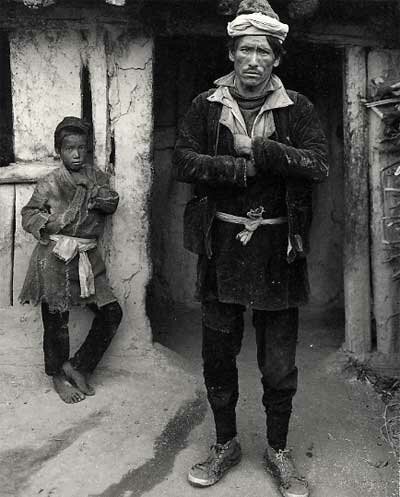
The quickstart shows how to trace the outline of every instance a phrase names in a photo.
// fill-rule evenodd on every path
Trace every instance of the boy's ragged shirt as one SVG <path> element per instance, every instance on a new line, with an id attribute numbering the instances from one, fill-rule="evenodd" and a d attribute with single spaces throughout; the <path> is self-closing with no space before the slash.
<path id="1" fill-rule="evenodd" d="M 101 306 L 116 300 L 106 278 L 104 263 L 97 248 L 90 250 L 88 254 L 95 279 L 95 294 L 85 299 L 80 297 L 78 266 L 78 256 L 66 264 L 54 255 L 53 250 L 55 243 L 48 238 L 55 234 L 90 239 L 97 239 L 102 235 L 106 216 L 113 213 L 117 207 L 119 199 L 118 194 L 110 188 L 108 176 L 96 167 L 87 165 L 79 173 L 90 180 L 90 187 L 77 186 L 71 173 L 61 164 L 60 168 L 39 181 L 28 204 L 21 211 L 23 228 L 34 236 L 39 241 L 33 252 L 20 298 L 22 303 L 29 302 L 35 305 L 41 302 L 47 302 L 52 310 L 68 310 L 73 305 L 94 302 Z"/>
<path id="2" fill-rule="evenodd" d="M 39 181 L 28 204 L 21 211 L 23 228 L 28 232 L 32 233 L 37 240 L 42 242 L 47 240 L 49 235 L 54 233 L 85 238 L 97 238 L 102 235 L 104 224 L 104 215 L 113 213 L 117 208 L 119 197 L 117 193 L 110 188 L 108 175 L 96 167 L 87 165 L 79 172 L 90 180 L 94 187 L 88 189 L 76 185 L 73 179 L 73 175 L 61 164 L 58 169 Z M 58 215 L 61 225 L 59 230 L 55 231 L 47 229 L 46 225 L 51 215 Z"/>

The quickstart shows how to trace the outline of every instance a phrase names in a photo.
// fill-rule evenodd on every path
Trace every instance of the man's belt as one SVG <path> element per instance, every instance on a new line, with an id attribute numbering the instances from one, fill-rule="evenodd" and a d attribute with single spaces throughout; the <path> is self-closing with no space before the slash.
<path id="1" fill-rule="evenodd" d="M 287 222 L 287 217 L 280 217 L 267 219 L 261 218 L 264 211 L 263 207 L 253 210 L 248 212 L 246 217 L 237 216 L 217 211 L 216 214 L 216 218 L 222 221 L 230 223 L 243 225 L 245 229 L 238 233 L 236 237 L 243 245 L 247 245 L 251 238 L 254 232 L 259 226 L 283 224 Z"/>
<path id="2" fill-rule="evenodd" d="M 83 299 L 95 294 L 94 275 L 90 261 L 86 252 L 97 247 L 97 240 L 74 237 L 65 235 L 50 235 L 49 239 L 57 243 L 56 244 L 53 249 L 53 253 L 67 264 L 79 254 L 79 261 L 78 265 L 81 296 Z"/>

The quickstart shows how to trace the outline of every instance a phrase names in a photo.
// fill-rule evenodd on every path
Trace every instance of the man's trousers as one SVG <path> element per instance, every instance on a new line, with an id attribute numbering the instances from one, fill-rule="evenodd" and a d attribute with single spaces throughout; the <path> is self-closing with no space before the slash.
<path id="1" fill-rule="evenodd" d="M 95 304 L 89 304 L 88 306 L 95 314 L 90 330 L 85 340 L 70 362 L 74 368 L 84 373 L 92 373 L 104 354 L 117 330 L 122 318 L 122 310 L 118 302 L 116 301 L 100 307 Z M 69 312 L 50 311 L 47 303 L 41 303 L 42 319 L 44 328 L 43 345 L 45 369 L 46 374 L 52 376 L 60 374 L 62 370 L 63 363 L 69 360 L 70 348 L 68 324 L 69 320 Z"/>
<path id="2" fill-rule="evenodd" d="M 298 329 L 298 308 L 290 308 L 285 310 L 273 311 L 253 310 L 253 323 L 256 332 L 257 358 L 264 392 L 263 401 L 267 417 L 267 438 L 270 445 L 276 450 L 285 449 L 292 406 L 292 401 L 297 389 L 297 371 L 295 360 Z M 243 317 L 244 307 L 236 304 L 226 304 L 215 301 L 202 303 L 203 323 L 203 342 L 202 351 L 205 383 L 209 402 L 213 411 L 216 428 L 217 442 L 224 443 L 236 435 L 236 417 L 235 410 L 239 394 L 236 358 L 241 348 L 244 324 Z"/>

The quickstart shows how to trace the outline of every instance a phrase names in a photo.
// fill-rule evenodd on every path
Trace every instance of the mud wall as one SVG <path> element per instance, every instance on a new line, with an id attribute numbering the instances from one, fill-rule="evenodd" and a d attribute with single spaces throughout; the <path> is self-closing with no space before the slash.
<path id="1" fill-rule="evenodd" d="M 113 185 L 121 196 L 117 212 L 108 222 L 102 245 L 110 282 L 124 310 L 124 320 L 111 348 L 118 356 L 131 348 L 146 348 L 151 342 L 151 332 L 145 309 L 145 295 L 150 273 L 150 264 L 147 251 L 148 224 L 148 197 L 151 181 L 151 151 L 153 124 L 152 113 L 153 90 L 152 83 L 153 42 L 140 25 L 117 20 L 77 23 L 55 19 L 43 26 L 38 23 L 14 29 L 9 39 L 14 127 L 14 148 L 16 164 L 1 168 L 0 196 L 10 208 L 5 211 L 8 219 L 2 218 L 0 230 L 8 235 L 0 238 L 0 252 L 8 261 L 0 306 L 13 308 L 26 321 L 38 322 L 38 310 L 18 304 L 18 296 L 35 242 L 33 237 L 23 231 L 20 222 L 20 210 L 30 197 L 36 180 L 57 166 L 53 148 L 53 133 L 56 124 L 66 115 L 80 116 L 89 109 L 94 131 L 93 163 L 111 174 Z M 71 326 L 78 329 L 78 334 L 87 333 L 86 313 L 82 323 L 72 322 Z"/>

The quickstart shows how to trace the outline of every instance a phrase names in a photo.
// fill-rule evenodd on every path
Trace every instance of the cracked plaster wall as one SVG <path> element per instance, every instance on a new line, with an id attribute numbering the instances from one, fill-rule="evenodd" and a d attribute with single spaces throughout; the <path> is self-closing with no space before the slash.
<path id="1" fill-rule="evenodd" d="M 153 42 L 149 37 L 134 37 L 115 28 L 110 34 L 110 52 L 108 69 L 110 81 L 110 119 L 115 142 L 115 186 L 121 195 L 117 215 L 113 217 L 111 242 L 109 256 L 111 281 L 117 289 L 125 311 L 125 326 L 130 332 L 125 334 L 126 344 L 134 346 L 138 343 L 150 343 L 151 335 L 145 307 L 146 286 L 150 275 L 150 263 L 148 258 L 147 243 L 149 229 L 148 210 L 148 197 L 151 185 L 151 160 L 153 121 L 152 112 L 152 101 L 153 89 L 152 82 Z"/>
<path id="2" fill-rule="evenodd" d="M 113 343 L 107 360 L 114 361 L 113 357 L 135 348 L 146 349 L 151 342 L 151 332 L 145 309 L 145 295 L 150 269 L 147 247 L 148 226 L 147 201 L 151 181 L 152 105 L 152 68 L 153 46 L 152 39 L 143 35 L 141 31 L 113 24 L 88 26 L 83 29 L 61 23 L 59 27 L 14 30 L 10 37 L 10 51 L 12 79 L 15 151 L 17 161 L 54 163 L 53 134 L 56 124 L 66 115 L 81 116 L 81 71 L 83 64 L 88 68 L 91 86 L 94 133 L 94 163 L 112 174 L 112 182 L 120 195 L 120 203 L 114 216 L 108 219 L 102 246 L 110 282 L 123 308 L 124 318 L 119 331 Z M 15 245 L 14 303 L 23 282 L 31 252 L 35 244 L 33 237 L 23 232 L 20 222 L 20 209 L 29 198 L 34 186 L 16 184 L 17 223 Z M 85 310 L 72 313 L 71 328 L 78 331 L 72 339 L 74 344 L 87 333 L 90 316 Z M 15 309 L 22 319 L 38 318 L 39 310 L 17 304 Z"/>

